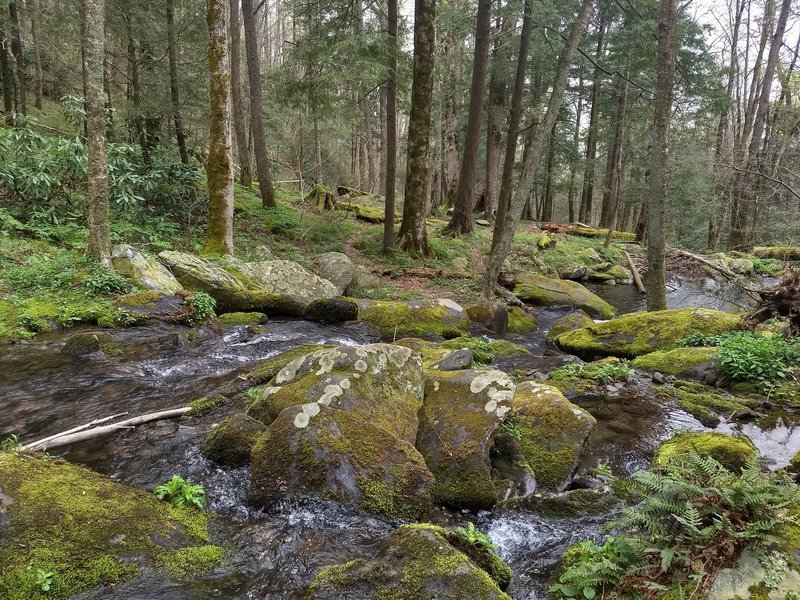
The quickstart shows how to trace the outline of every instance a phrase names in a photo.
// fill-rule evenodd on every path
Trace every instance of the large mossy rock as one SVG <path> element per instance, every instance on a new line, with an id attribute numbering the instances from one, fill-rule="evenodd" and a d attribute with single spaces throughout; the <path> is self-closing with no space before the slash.
<path id="1" fill-rule="evenodd" d="M 634 359 L 632 363 L 634 368 L 692 379 L 712 380 L 716 374 L 713 364 L 716 348 L 710 347 L 686 347 L 648 353 Z"/>
<path id="2" fill-rule="evenodd" d="M 337 290 L 337 295 L 343 295 L 348 286 L 352 283 L 355 270 L 354 266 L 350 259 L 344 254 L 339 252 L 328 252 L 318 256 L 316 260 L 317 270 L 317 274 L 324 279 L 333 283 Z"/>
<path id="3" fill-rule="evenodd" d="M 488 573 L 450 542 L 448 532 L 440 527 L 424 524 L 402 526 L 387 537 L 374 558 L 356 560 L 322 569 L 312 582 L 303 597 L 309 600 L 438 600 L 445 598 L 455 598 L 467 600 L 510 600 Z"/>
<path id="4" fill-rule="evenodd" d="M 513 292 L 521 299 L 528 304 L 549 306 L 554 305 L 569 305 L 585 311 L 593 317 L 603 319 L 611 319 L 616 313 L 614 307 L 579 283 L 573 281 L 551 278 L 540 275 L 527 273 L 517 273 L 504 276 L 504 280 L 512 284 Z"/>
<path id="5" fill-rule="evenodd" d="M 175 574 L 197 573 L 212 569 L 221 559 L 223 549 L 208 544 L 207 516 L 201 511 L 188 508 L 178 509 L 156 499 L 151 493 L 126 486 L 85 468 L 58 461 L 47 461 L 24 455 L 0 452 L 0 598 L 7 600 L 41 600 L 70 597 L 81 592 L 131 579 L 141 568 L 162 567 Z M 46 593 L 36 581 L 36 570 L 52 573 L 52 586 Z"/>
<path id="6" fill-rule="evenodd" d="M 630 313 L 609 321 L 594 324 L 559 335 L 555 342 L 563 349 L 586 359 L 591 359 L 601 356 L 617 356 L 623 358 L 633 358 L 656 351 L 672 349 L 676 342 L 694 333 L 717 334 L 740 329 L 740 316 L 716 310 L 697 308 L 687 308 L 650 312 Z"/>
<path id="7" fill-rule="evenodd" d="M 554 322 L 550 327 L 546 336 L 546 341 L 552 343 L 562 334 L 581 328 L 590 326 L 594 324 L 593 319 L 582 310 L 575 310 L 565 315 Z"/>
<path id="8" fill-rule="evenodd" d="M 62 353 L 78 357 L 95 354 L 107 356 L 118 356 L 124 353 L 116 344 L 111 334 L 107 332 L 97 332 L 86 332 L 74 334 L 67 339 L 62 349 Z"/>
<path id="9" fill-rule="evenodd" d="M 359 319 L 375 326 L 383 337 L 390 338 L 405 336 L 431 336 L 454 337 L 468 332 L 470 320 L 463 307 L 451 300 L 440 299 L 438 300 L 397 301 L 357 300 L 359 308 Z"/>
<path id="10" fill-rule="evenodd" d="M 492 478 L 491 455 L 495 434 L 510 410 L 515 384 L 508 375 L 499 371 L 464 371 L 426 373 L 424 402 L 417 440 L 417 447 L 435 478 L 434 498 L 441 503 L 457 508 L 480 509 L 491 508 L 497 501 L 498 492 Z"/>
<path id="11" fill-rule="evenodd" d="M 167 295 L 175 294 L 181 290 L 182 286 L 169 270 L 154 258 L 127 244 L 120 244 L 113 248 L 111 261 L 114 269 L 120 274 L 131 280 L 136 286 L 145 290 L 152 291 Z"/>
<path id="12" fill-rule="evenodd" d="M 422 370 L 420 356 L 405 347 L 383 344 L 323 349 L 295 359 L 280 370 L 248 413 L 268 425 L 253 449 L 250 502 L 258 506 L 271 505 L 288 495 L 330 498 L 384 517 L 420 518 L 430 507 L 433 478 L 414 445 L 418 424 L 418 412 L 422 405 Z"/>
<path id="13" fill-rule="evenodd" d="M 655 466 L 662 466 L 674 461 L 685 460 L 692 450 L 701 455 L 709 455 L 729 470 L 741 470 L 753 456 L 757 454 L 757 450 L 749 438 L 743 435 L 731 435 L 713 432 L 704 433 L 694 432 L 686 432 L 674 436 L 659 447 L 656 452 L 653 461 Z"/>
<path id="14" fill-rule="evenodd" d="M 510 425 L 519 435 L 519 441 L 524 457 L 534 474 L 538 488 L 550 491 L 562 491 L 567 487 L 579 464 L 586 444 L 597 422 L 587 411 L 573 404 L 555 387 L 531 381 L 519 383 L 513 398 Z"/>
<path id="15" fill-rule="evenodd" d="M 534 332 L 538 327 L 538 321 L 536 316 L 528 310 L 515 306 L 509 306 L 507 311 L 508 313 L 508 321 L 506 333 L 522 334 Z"/>
<path id="16" fill-rule="evenodd" d="M 415 338 L 404 338 L 392 343 L 409 348 L 418 353 L 421 357 L 424 372 L 430 369 L 446 371 L 472 368 L 473 356 L 471 352 L 464 353 L 461 348 L 445 347 L 442 343 Z"/>
<path id="17" fill-rule="evenodd" d="M 286 260 L 271 260 L 252 263 L 246 263 L 245 274 L 255 281 L 258 286 L 271 293 L 287 295 L 303 302 L 309 302 L 320 299 L 331 298 L 340 294 L 335 284 L 314 274 L 295 262 Z"/>

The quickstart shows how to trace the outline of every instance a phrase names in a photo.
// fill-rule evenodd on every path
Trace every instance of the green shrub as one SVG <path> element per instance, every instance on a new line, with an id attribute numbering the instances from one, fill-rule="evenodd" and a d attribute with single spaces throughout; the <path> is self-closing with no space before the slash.
<path id="1" fill-rule="evenodd" d="M 195 292 L 186 298 L 187 303 L 192 307 L 193 312 L 186 320 L 187 324 L 194 325 L 201 322 L 206 319 L 215 315 L 216 301 L 209 294 L 202 292 Z"/>
<path id="2" fill-rule="evenodd" d="M 611 383 L 617 381 L 626 381 L 633 371 L 627 361 L 621 361 L 617 363 L 611 362 L 596 364 L 572 363 L 558 368 L 549 374 L 549 378 L 556 381 L 564 381 L 576 378 L 591 379 L 603 383 Z"/>
<path id="3" fill-rule="evenodd" d="M 168 502 L 175 507 L 192 506 L 199 508 L 203 508 L 206 502 L 204 486 L 198 485 L 193 485 L 190 480 L 187 480 L 176 474 L 167 482 L 158 486 L 154 490 L 155 495 L 158 499 Z"/>

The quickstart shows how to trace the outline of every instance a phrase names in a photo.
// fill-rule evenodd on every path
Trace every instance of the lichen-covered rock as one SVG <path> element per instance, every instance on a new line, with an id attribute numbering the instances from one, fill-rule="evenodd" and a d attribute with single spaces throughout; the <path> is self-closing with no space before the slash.
<path id="1" fill-rule="evenodd" d="M 352 297 L 357 295 L 365 290 L 377 288 L 381 286 L 381 281 L 379 277 L 361 266 L 355 266 L 354 268 L 352 280 L 345 290 L 344 295 Z"/>
<path id="2" fill-rule="evenodd" d="M 409 348 L 421 355 L 423 370 L 435 369 L 438 370 L 456 370 L 471 367 L 473 358 L 472 353 L 466 354 L 459 349 L 448 348 L 443 346 L 440 342 L 429 341 L 418 338 L 403 338 L 392 343 Z M 468 359 L 468 364 L 464 363 Z M 456 366 L 462 364 L 464 366 Z"/>
<path id="3" fill-rule="evenodd" d="M 123 354 L 122 350 L 116 345 L 111 334 L 107 332 L 85 332 L 75 334 L 69 337 L 62 348 L 62 352 L 74 356 L 83 356 L 97 353 L 101 353 L 106 356 L 118 356 Z"/>
<path id="4" fill-rule="evenodd" d="M 485 303 L 476 304 L 465 307 L 466 312 L 472 322 L 477 323 L 483 326 L 499 335 L 503 335 L 506 331 L 508 324 L 508 311 L 505 303 L 493 302 L 483 302 Z"/>
<path id="5" fill-rule="evenodd" d="M 357 300 L 359 308 L 359 319 L 375 326 L 383 337 L 388 338 L 403 336 L 432 336 L 453 337 L 467 333 L 470 321 L 463 307 L 448 298 L 439 300 L 397 301 Z"/>
<path id="6" fill-rule="evenodd" d="M 528 380 L 518 385 L 512 401 L 510 424 L 520 432 L 520 444 L 526 460 L 535 475 L 538 488 L 551 491 L 562 491 L 566 488 L 579 464 L 586 444 L 596 424 L 595 419 L 585 410 L 569 402 L 557 388 Z"/>
<path id="7" fill-rule="evenodd" d="M 355 269 L 353 264 L 349 258 L 344 254 L 339 252 L 328 252 L 318 256 L 316 260 L 317 268 L 317 274 L 321 277 L 333 283 L 337 290 L 338 295 L 343 295 L 348 286 L 350 285 L 353 279 Z"/>
<path id="8" fill-rule="evenodd" d="M 271 505 L 287 495 L 309 495 L 334 499 L 344 504 L 355 505 L 368 512 L 391 518 L 420 518 L 431 506 L 430 489 L 434 480 L 414 446 L 418 423 L 418 412 L 422 405 L 422 370 L 420 356 L 403 346 L 380 344 L 363 346 L 322 349 L 296 359 L 284 366 L 262 392 L 262 398 L 248 408 L 248 414 L 269 425 L 253 447 L 250 502 L 256 506 Z"/>
<path id="9" fill-rule="evenodd" d="M 546 340 L 551 343 L 555 341 L 557 337 L 564 333 L 584 327 L 590 326 L 594 324 L 594 320 L 582 310 L 575 310 L 560 318 L 551 325 L 546 336 Z"/>
<path id="10" fill-rule="evenodd" d="M 653 459 L 654 465 L 661 466 L 673 461 L 679 461 L 686 458 L 692 449 L 700 455 L 708 455 L 730 470 L 741 470 L 752 456 L 756 454 L 757 450 L 749 438 L 743 435 L 731 435 L 713 432 L 704 433 L 694 432 L 686 432 L 674 436 L 659 447 Z"/>
<path id="11" fill-rule="evenodd" d="M 752 274 L 755 270 L 755 266 L 752 260 L 745 258 L 729 258 L 725 264 L 728 269 L 734 273 L 742 275 Z"/>
<path id="12" fill-rule="evenodd" d="M 151 256 L 145 254 L 139 250 L 127 244 L 121 244 L 114 247 L 112 251 L 112 266 L 120 274 L 128 278 L 139 288 L 164 294 L 174 294 L 183 289 L 181 285 L 169 270 Z"/>
<path id="13" fill-rule="evenodd" d="M 358 319 L 358 307 L 356 303 L 350 299 L 342 297 L 335 297 L 315 300 L 306 306 L 303 316 L 306 320 L 334 323 L 338 323 Z"/>
<path id="14" fill-rule="evenodd" d="M 401 526 L 387 537 L 374 558 L 356 560 L 323 569 L 314 579 L 303 596 L 308 600 L 439 600 L 445 597 L 474 600 L 510 600 L 490 575 L 450 542 L 447 531 L 440 527 L 424 524 Z"/>
<path id="15" fill-rule="evenodd" d="M 304 302 L 309 302 L 323 298 L 331 298 L 340 294 L 335 284 L 310 272 L 296 262 L 285 260 L 273 260 L 253 263 L 247 263 L 245 274 L 254 280 L 258 286 L 271 293 L 284 294 Z"/>
<path id="16" fill-rule="evenodd" d="M 187 572 L 208 571 L 221 561 L 221 548 L 208 545 L 207 514 L 192 508 L 175 508 L 156 499 L 151 493 L 126 486 L 85 468 L 60 461 L 44 461 L 34 457 L 0 452 L 0 566 L 0 597 L 7 600 L 42 600 L 71 597 L 82 592 L 131 579 L 140 568 L 164 567 L 173 572 L 172 566 L 179 560 Z M 52 573 L 50 590 L 43 590 L 35 569 Z M 205 560 L 212 555 L 217 558 L 213 561 Z"/>
<path id="17" fill-rule="evenodd" d="M 202 445 L 201 450 L 206 457 L 218 463 L 231 466 L 239 466 L 249 463 L 251 450 L 260 434 L 264 431 L 265 427 L 263 423 L 244 414 L 238 413 L 218 424 L 211 432 Z"/>
<path id="18" fill-rule="evenodd" d="M 499 371 L 468 371 L 426 373 L 424 403 L 416 445 L 436 479 L 434 494 L 436 500 L 450 506 L 461 508 L 480 509 L 489 508 L 497 502 L 497 492 L 492 477 L 491 458 L 494 436 L 510 409 L 515 385 L 509 376 Z"/>
<path id="19" fill-rule="evenodd" d="M 520 307 L 514 306 L 509 306 L 507 311 L 508 313 L 508 323 L 506 333 L 514 333 L 521 334 L 533 332 L 538 328 L 538 321 L 535 315 L 528 311 Z"/>
<path id="20" fill-rule="evenodd" d="M 513 292 L 521 299 L 527 303 L 538 305 L 570 305 L 583 310 L 596 318 L 611 319 L 617 311 L 612 306 L 577 282 L 551 278 L 535 274 L 525 273 L 515 273 L 504 278 L 513 286 Z"/>
<path id="21" fill-rule="evenodd" d="M 454 371 L 472 368 L 474 361 L 473 353 L 468 349 L 461 349 L 452 351 L 443 358 L 430 365 L 430 370 L 437 371 Z"/>
<path id="22" fill-rule="evenodd" d="M 226 311 L 246 310 L 240 308 L 243 298 L 247 297 L 249 289 L 254 287 L 253 283 L 242 279 L 241 275 L 232 273 L 215 263 L 191 254 L 177 251 L 163 251 L 158 255 L 160 260 L 172 273 L 183 286 L 189 289 L 207 293 L 215 299 L 221 311 Z"/>
<path id="23" fill-rule="evenodd" d="M 781 573 L 768 573 L 764 565 L 764 552 L 751 548 L 746 548 L 741 553 L 736 562 L 732 567 L 721 569 L 716 573 L 713 584 L 708 594 L 708 600 L 787 600 L 795 597 L 800 587 L 800 572 L 792 563 Z"/>
<path id="24" fill-rule="evenodd" d="M 228 326 L 239 325 L 257 325 L 265 323 L 268 321 L 268 317 L 264 314 L 259 312 L 233 312 L 220 315 L 218 319 L 220 324 Z"/>
<path id="25" fill-rule="evenodd" d="M 331 346 L 320 344 L 300 344 L 261 361 L 246 374 L 243 379 L 251 386 L 257 386 L 265 383 L 274 378 L 283 367 L 295 360 L 322 349 L 328 348 Z"/>
<path id="26" fill-rule="evenodd" d="M 600 356 L 617 356 L 623 358 L 632 358 L 655 351 L 672 349 L 676 342 L 694 333 L 717 334 L 740 329 L 740 316 L 711 309 L 691 308 L 650 312 L 632 313 L 605 322 L 592 324 L 558 336 L 556 342 L 562 349 L 586 359 L 591 359 Z"/>
<path id="27" fill-rule="evenodd" d="M 579 280 L 583 278 L 587 275 L 587 270 L 586 266 L 576 263 L 569 263 L 564 265 L 558 269 L 558 275 L 560 279 L 575 280 Z"/>
<path id="28" fill-rule="evenodd" d="M 632 363 L 634 368 L 687 378 L 712 381 L 717 374 L 713 364 L 716 348 L 708 347 L 687 347 L 649 353 L 635 358 Z"/>

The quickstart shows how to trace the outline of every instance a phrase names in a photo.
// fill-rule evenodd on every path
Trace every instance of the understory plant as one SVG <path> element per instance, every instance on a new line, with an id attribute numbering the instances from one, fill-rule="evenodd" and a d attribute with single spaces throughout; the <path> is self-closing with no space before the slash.
<path id="1" fill-rule="evenodd" d="M 466 527 L 455 527 L 451 532 L 468 545 L 476 547 L 494 552 L 497 547 L 488 535 L 476 529 L 473 522 L 469 522 Z"/>
<path id="2" fill-rule="evenodd" d="M 633 370 L 626 361 L 621 361 L 616 363 L 591 364 L 575 363 L 566 365 L 555 370 L 550 373 L 550 378 L 557 381 L 570 379 L 578 377 L 586 379 L 592 379 L 601 383 L 611 383 L 617 381 L 624 381 L 630 376 Z"/>
<path id="3" fill-rule="evenodd" d="M 204 508 L 206 501 L 204 486 L 192 484 L 190 480 L 185 479 L 179 475 L 175 474 L 169 481 L 157 486 L 154 490 L 155 496 L 160 500 L 168 502 L 176 507 L 191 506 L 198 508 Z"/>
<path id="4" fill-rule="evenodd" d="M 692 452 L 681 461 L 671 462 L 658 470 L 642 471 L 631 476 L 633 487 L 640 495 L 641 503 L 625 509 L 621 515 L 607 524 L 606 531 L 613 533 L 601 544 L 591 541 L 580 542 L 566 553 L 559 581 L 550 588 L 557 598 L 618 598 L 651 600 L 670 590 L 690 590 L 686 597 L 704 598 L 717 570 L 732 565 L 740 550 L 747 545 L 763 553 L 769 544 L 781 542 L 781 529 L 789 523 L 796 524 L 796 518 L 789 509 L 797 502 L 798 487 L 785 471 L 761 472 L 758 455 L 753 455 L 741 473 L 730 471 L 711 457 Z"/>

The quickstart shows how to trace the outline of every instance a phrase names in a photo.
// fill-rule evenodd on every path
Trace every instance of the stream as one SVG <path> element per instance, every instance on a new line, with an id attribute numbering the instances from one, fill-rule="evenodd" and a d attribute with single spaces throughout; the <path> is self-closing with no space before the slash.
<path id="1" fill-rule="evenodd" d="M 203 457 L 198 448 L 214 424 L 212 417 L 204 416 L 185 422 L 171 419 L 79 444 L 54 454 L 147 490 L 179 473 L 205 486 L 211 509 L 219 515 L 212 524 L 212 539 L 229 549 L 223 565 L 204 577 L 176 583 L 162 577 L 138 577 L 125 584 L 88 593 L 80 598 L 117 600 L 234 598 L 238 599 L 295 598 L 321 567 L 373 555 L 381 540 L 397 525 L 321 501 L 288 503 L 266 514 L 246 505 L 249 469 L 220 468 Z M 75 358 L 60 352 L 65 340 L 78 329 L 39 335 L 34 340 L 0 348 L 0 438 L 16 432 L 24 442 L 37 439 L 104 416 L 127 412 L 134 415 L 182 406 L 242 374 L 259 361 L 301 343 L 364 344 L 379 341 L 370 328 L 358 323 L 327 325 L 302 321 L 271 321 L 258 331 L 245 326 L 228 327 L 222 336 L 208 334 L 192 339 L 187 330 L 164 327 L 139 327 L 112 332 L 125 356 L 111 359 Z M 517 600 L 545 600 L 549 574 L 566 548 L 579 539 L 598 536 L 606 516 L 565 519 L 544 518 L 528 512 L 495 514 L 487 511 L 476 514 L 442 511 L 433 520 L 447 526 L 471 520 L 489 534 L 515 573 L 508 593 Z M 695 418 L 663 400 L 656 402 L 636 393 L 634 388 L 574 399 L 599 420 L 579 472 L 584 473 L 607 462 L 619 476 L 647 467 L 653 450 L 677 428 L 705 429 Z M 800 430 L 789 413 L 745 424 L 722 422 L 717 431 L 747 433 L 772 467 L 782 467 L 800 447 Z M 544 337 L 549 324 L 567 311 L 551 308 L 538 310 L 540 330 L 531 334 L 507 336 L 530 349 L 533 355 L 498 363 L 499 369 L 546 372 L 576 359 L 545 346 Z M 692 305 L 737 310 L 747 299 L 697 282 L 684 282 L 667 296 L 671 307 Z M 633 286 L 599 286 L 594 290 L 624 313 L 642 309 L 642 298 Z"/>

